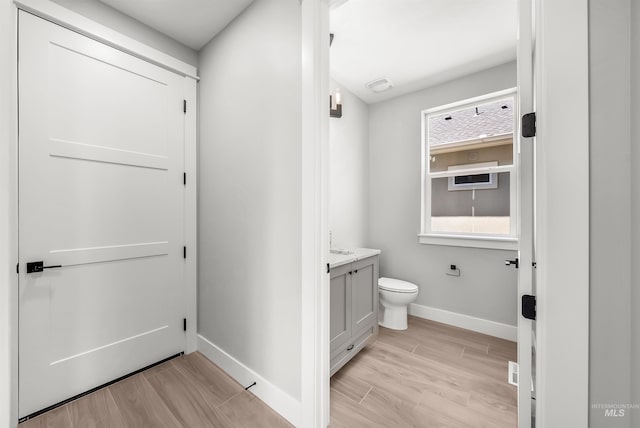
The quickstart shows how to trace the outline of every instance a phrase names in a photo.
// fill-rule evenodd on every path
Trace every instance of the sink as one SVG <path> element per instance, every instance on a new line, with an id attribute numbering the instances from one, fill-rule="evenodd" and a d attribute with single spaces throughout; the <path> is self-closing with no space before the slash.
<path id="1" fill-rule="evenodd" d="M 331 255 L 332 254 L 347 255 L 355 254 L 355 252 L 353 251 L 342 249 L 334 249 L 336 248 L 330 250 Z"/>

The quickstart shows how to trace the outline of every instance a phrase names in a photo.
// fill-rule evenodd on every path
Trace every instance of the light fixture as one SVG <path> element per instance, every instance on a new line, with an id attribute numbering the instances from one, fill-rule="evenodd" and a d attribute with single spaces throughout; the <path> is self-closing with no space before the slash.
<path id="1" fill-rule="evenodd" d="M 330 117 L 338 118 L 342 118 L 342 113 L 341 94 L 337 88 L 335 94 L 335 99 L 336 103 L 334 109 L 333 98 L 332 94 L 329 96 L 330 100 L 329 102 L 330 112 Z M 329 39 L 329 43 L 331 47 L 334 39 L 334 34 L 330 32 Z"/>
<path id="2" fill-rule="evenodd" d="M 335 97 L 335 109 L 334 106 L 333 101 L 333 97 L 334 96 L 330 95 L 330 117 L 339 118 L 343 117 L 342 116 L 342 112 L 341 95 L 338 88 L 337 90 L 336 88 Z"/>
<path id="3" fill-rule="evenodd" d="M 366 84 L 367 89 L 368 88 L 375 93 L 379 93 L 387 90 L 393 87 L 392 82 L 387 78 L 379 78 L 371 81 Z"/>

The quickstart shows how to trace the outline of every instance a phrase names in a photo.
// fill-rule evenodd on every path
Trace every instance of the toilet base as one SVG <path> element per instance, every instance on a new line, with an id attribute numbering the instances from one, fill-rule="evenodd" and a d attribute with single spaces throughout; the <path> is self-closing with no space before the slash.
<path id="1" fill-rule="evenodd" d="M 407 311 L 407 305 L 400 306 L 384 307 L 382 304 L 380 309 L 381 315 L 378 324 L 383 327 L 395 330 L 406 330 L 408 327 L 407 320 L 408 316 Z"/>

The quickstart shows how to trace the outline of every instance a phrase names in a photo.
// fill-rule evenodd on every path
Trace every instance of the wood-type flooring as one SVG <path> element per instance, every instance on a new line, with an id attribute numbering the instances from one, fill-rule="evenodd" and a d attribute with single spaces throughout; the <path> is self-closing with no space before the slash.
<path id="1" fill-rule="evenodd" d="M 377 341 L 364 349 L 331 378 L 331 428 L 388 428 L 417 427 L 504 428 L 517 426 L 517 401 L 516 388 L 506 382 L 508 360 L 516 361 L 516 343 L 419 318 L 409 317 L 409 328 L 403 332 L 381 328 Z M 289 423 L 198 352 L 186 356 L 178 357 L 20 424 L 19 428 L 203 428 L 214 427 L 229 428 L 292 427 Z"/>

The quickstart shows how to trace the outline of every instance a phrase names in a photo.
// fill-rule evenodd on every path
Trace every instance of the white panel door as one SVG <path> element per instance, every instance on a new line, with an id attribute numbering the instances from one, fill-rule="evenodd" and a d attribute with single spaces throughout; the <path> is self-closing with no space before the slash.
<path id="1" fill-rule="evenodd" d="M 23 417 L 184 350 L 183 241 L 183 103 L 184 78 L 22 11 L 19 15 L 19 320 L 19 416 Z M 45 266 L 62 266 L 27 274 L 27 262 L 43 261 Z"/>

